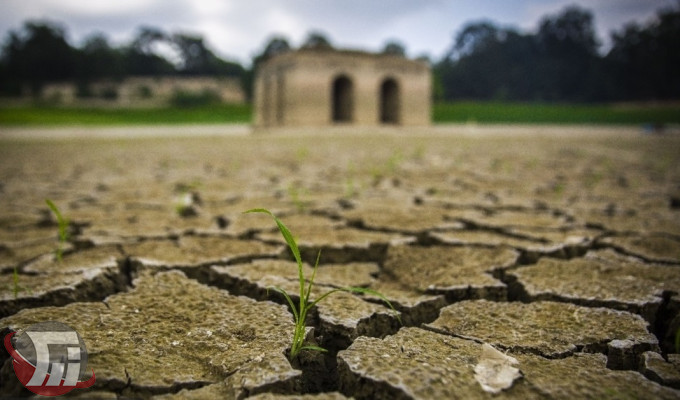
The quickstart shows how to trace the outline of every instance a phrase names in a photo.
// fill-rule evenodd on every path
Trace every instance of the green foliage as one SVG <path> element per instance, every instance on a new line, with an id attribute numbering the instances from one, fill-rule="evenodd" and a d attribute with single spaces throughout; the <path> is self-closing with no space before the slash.
<path id="1" fill-rule="evenodd" d="M 148 86 L 146 85 L 141 85 L 137 87 L 135 91 L 137 96 L 140 98 L 145 99 L 149 99 L 153 97 L 153 93 L 152 89 Z"/>
<path id="2" fill-rule="evenodd" d="M 302 46 L 302 48 L 309 49 L 332 49 L 333 47 L 330 41 L 326 35 L 322 32 L 318 31 L 309 32 L 305 41 Z"/>
<path id="3" fill-rule="evenodd" d="M 188 75 L 245 77 L 247 71 L 238 63 L 221 59 L 208 49 L 202 37 L 183 34 L 168 34 L 156 28 L 150 27 L 141 27 L 136 36 L 130 43 L 119 47 L 112 47 L 105 35 L 97 33 L 88 36 L 81 47 L 73 47 L 67 42 L 67 29 L 60 24 L 45 20 L 25 22 L 20 30 L 10 32 L 0 55 L 0 77 L 7 81 L 0 83 L 0 90 L 4 94 L 19 94 L 22 85 L 27 85 L 37 97 L 40 93 L 44 85 L 50 82 L 67 81 L 86 81 L 91 82 L 109 79 L 118 79 L 128 76 L 163 76 L 179 74 Z M 173 63 L 157 52 L 158 44 L 172 48 L 178 57 L 177 62 Z"/>
<path id="4" fill-rule="evenodd" d="M 673 124 L 680 123 L 680 106 L 672 104 L 664 105 L 570 104 L 501 102 L 467 102 L 436 103 L 433 108 L 433 121 L 441 123 L 511 123 L 544 124 L 599 124 L 640 125 L 649 123 L 656 124 Z"/>
<path id="5" fill-rule="evenodd" d="M 435 94 L 448 101 L 461 100 L 536 101 L 586 102 L 674 99 L 680 98 L 680 74 L 677 66 L 680 62 L 680 53 L 676 50 L 680 44 L 680 6 L 664 9 L 644 27 L 629 23 L 619 32 L 612 33 L 613 46 L 605 56 L 598 52 L 600 39 L 596 37 L 594 18 L 589 10 L 569 5 L 558 13 L 544 17 L 532 34 L 512 28 L 502 27 L 488 21 L 468 23 L 457 36 L 446 56 L 434 66 Z"/>
<path id="6" fill-rule="evenodd" d="M 109 100 L 116 100 L 118 97 L 118 92 L 116 88 L 111 86 L 108 86 L 104 88 L 103 87 L 99 94 L 102 99 Z"/>
<path id="7" fill-rule="evenodd" d="M 403 160 L 403 156 L 400 150 L 394 150 L 386 162 L 385 169 L 387 174 L 395 174 L 398 170 Z"/>
<path id="8" fill-rule="evenodd" d="M 79 81 L 76 86 L 76 92 L 75 94 L 77 98 L 85 99 L 94 97 L 94 93 L 89 83 L 83 81 Z"/>
<path id="9" fill-rule="evenodd" d="M 68 229 L 69 223 L 67 219 L 63 216 L 55 204 L 49 199 L 45 199 L 46 203 L 57 219 L 59 244 L 57 248 L 55 253 L 57 261 L 61 263 L 63 252 L 63 247 L 68 239 Z"/>
<path id="10" fill-rule="evenodd" d="M 355 287 L 346 287 L 331 290 L 322 295 L 315 300 L 311 301 L 310 298 L 320 258 L 320 251 L 317 256 L 312 275 L 308 282 L 304 275 L 301 255 L 295 239 L 289 229 L 276 216 L 266 209 L 260 208 L 246 211 L 244 213 L 263 213 L 272 217 L 293 255 L 298 267 L 299 287 L 299 304 L 297 307 L 291 297 L 283 288 L 275 287 L 273 289 L 281 293 L 286 300 L 293 314 L 295 322 L 295 327 L 291 346 L 290 359 L 295 358 L 301 350 L 327 351 L 321 347 L 310 345 L 304 345 L 306 321 L 309 311 L 318 303 L 333 293 L 342 291 L 352 293 L 368 294 L 376 296 L 383 300 L 395 313 L 398 319 L 401 321 L 397 312 L 392 305 L 383 295 L 376 291 L 367 288 Z"/>
<path id="11" fill-rule="evenodd" d="M 59 24 L 49 21 L 31 21 L 25 23 L 19 32 L 11 32 L 5 44 L 1 58 L 7 67 L 7 73 L 14 81 L 24 83 L 29 85 L 34 95 L 38 95 L 41 91 L 44 84 L 51 81 L 58 81 L 73 78 L 76 61 L 74 49 L 68 43 L 66 39 L 66 29 Z"/>
<path id="12" fill-rule="evenodd" d="M 454 103 L 436 103 L 433 108 L 433 122 L 438 123 L 466 123 L 473 121 L 480 123 L 564 124 L 606 124 L 629 125 L 656 124 L 680 124 L 680 106 L 672 104 L 664 105 L 607 105 L 524 103 L 494 102 L 456 102 Z M 156 124 L 160 122 L 164 124 L 247 123 L 251 121 L 252 113 L 252 106 L 248 104 L 213 104 L 213 105 L 179 108 L 168 107 L 164 108 L 142 109 L 122 108 L 118 109 L 90 108 L 70 108 L 42 106 L 24 107 L 0 107 L 0 125 L 24 126 L 29 125 L 97 125 Z"/>

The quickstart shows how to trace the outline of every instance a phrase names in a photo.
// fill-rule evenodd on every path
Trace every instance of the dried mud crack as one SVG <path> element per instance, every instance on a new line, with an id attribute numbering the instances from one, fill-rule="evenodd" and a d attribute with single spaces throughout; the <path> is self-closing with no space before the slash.
<path id="1" fill-rule="evenodd" d="M 96 386 L 69 394 L 87 398 L 253 398 L 384 399 L 587 398 L 680 398 L 680 355 L 675 345 L 680 323 L 680 214 L 674 200 L 680 185 L 680 138 L 639 136 L 624 132 L 603 134 L 594 129 L 580 136 L 419 134 L 307 135 L 153 139 L 41 141 L 0 140 L 0 329 L 3 335 L 45 320 L 61 321 L 77 330 L 87 345 L 88 367 L 96 371 Z M 308 320 L 308 341 L 328 349 L 327 353 L 304 351 L 292 361 L 288 358 L 294 322 L 286 299 L 271 287 L 281 287 L 298 302 L 297 267 L 270 217 L 241 213 L 255 207 L 266 207 L 281 217 L 297 238 L 308 275 L 320 250 L 321 260 L 312 298 L 338 287 L 357 286 L 379 291 L 395 306 L 402 322 L 377 296 L 337 293 L 315 306 Z M 521 377 L 495 396 L 485 391 L 474 374 L 487 344 L 517 359 Z M 16 379 L 8 353 L 0 353 L 0 397 L 27 397 L 31 395 Z M 56 224 L 43 199 L 51 198 L 70 222 L 68 243 L 59 243 Z M 63 260 L 54 255 L 59 245 L 64 249 Z"/>

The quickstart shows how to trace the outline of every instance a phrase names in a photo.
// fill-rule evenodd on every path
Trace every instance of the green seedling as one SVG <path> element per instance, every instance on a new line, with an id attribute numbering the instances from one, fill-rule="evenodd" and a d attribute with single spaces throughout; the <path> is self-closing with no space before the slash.
<path id="1" fill-rule="evenodd" d="M 318 303 L 330 295 L 336 292 L 344 292 L 374 295 L 386 303 L 395 313 L 400 323 L 401 321 L 396 310 L 385 296 L 376 291 L 367 288 L 357 287 L 348 287 L 332 289 L 311 302 L 310 297 L 319 263 L 321 252 L 318 253 L 311 278 L 308 282 L 304 275 L 302 262 L 300 252 L 295 239 L 290 231 L 276 216 L 266 209 L 259 208 L 246 211 L 244 213 L 263 213 L 272 217 L 291 251 L 294 257 L 298 267 L 299 289 L 299 304 L 297 307 L 290 296 L 283 288 L 277 287 L 272 288 L 281 293 L 288 303 L 294 316 L 295 325 L 290 354 L 291 359 L 295 358 L 301 350 L 309 350 L 326 352 L 327 350 L 321 347 L 313 345 L 304 345 L 306 321 L 309 311 Z"/>
<path id="2" fill-rule="evenodd" d="M 393 175 L 398 169 L 403 160 L 403 156 L 400 150 L 395 150 L 388 159 L 385 166 L 386 168 L 386 173 Z"/>
<path id="3" fill-rule="evenodd" d="M 426 148 L 425 148 L 424 144 L 420 144 L 413 150 L 412 157 L 415 161 L 422 161 L 425 157 Z"/>
<path id="4" fill-rule="evenodd" d="M 352 177 L 348 177 L 346 180 L 345 185 L 345 192 L 344 197 L 348 199 L 354 197 L 358 194 L 358 190 Z"/>
<path id="5" fill-rule="evenodd" d="M 58 230 L 59 244 L 56 251 L 56 258 L 58 262 L 61 262 L 63 253 L 63 248 L 65 244 L 68 239 L 68 227 L 69 223 L 67 219 L 63 217 L 63 216 L 55 204 L 49 199 L 45 199 L 46 203 L 57 219 L 58 226 Z"/>
<path id="6" fill-rule="evenodd" d="M 298 162 L 303 162 L 308 158 L 310 154 L 310 150 L 306 147 L 302 147 L 297 149 L 296 154 L 296 158 Z"/>
<path id="7" fill-rule="evenodd" d="M 306 190 L 300 187 L 294 183 L 290 183 L 287 190 L 291 200 L 298 210 L 300 212 L 304 212 L 306 204 L 301 197 L 306 194 Z"/>
<path id="8" fill-rule="evenodd" d="M 355 177 L 356 173 L 354 164 L 350 161 L 348 164 L 347 169 L 345 181 L 345 188 L 344 197 L 347 199 L 352 198 L 358 196 L 361 189 L 359 184 L 355 181 Z"/>

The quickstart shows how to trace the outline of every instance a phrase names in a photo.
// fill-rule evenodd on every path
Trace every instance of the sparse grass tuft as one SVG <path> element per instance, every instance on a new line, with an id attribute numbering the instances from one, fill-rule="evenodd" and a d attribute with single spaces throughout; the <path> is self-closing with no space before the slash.
<path id="1" fill-rule="evenodd" d="M 270 215 L 274 220 L 293 255 L 297 264 L 299 280 L 299 304 L 297 307 L 288 293 L 283 289 L 279 287 L 272 288 L 281 293 L 288 303 L 294 316 L 295 325 L 290 354 L 291 359 L 295 358 L 301 350 L 327 351 L 323 347 L 304 344 L 305 335 L 306 319 L 309 311 L 318 303 L 333 293 L 342 291 L 352 293 L 369 294 L 378 297 L 382 300 L 394 311 L 397 318 L 401 322 L 399 315 L 387 298 L 378 292 L 367 288 L 355 287 L 347 287 L 334 289 L 327 292 L 311 302 L 310 297 L 319 263 L 321 252 L 319 252 L 314 266 L 312 275 L 308 283 L 304 275 L 302 262 L 300 252 L 295 239 L 289 229 L 273 214 L 268 209 L 258 208 L 245 211 L 245 213 L 262 213 Z"/>
<path id="2" fill-rule="evenodd" d="M 59 244 L 57 248 L 55 253 L 57 261 L 62 262 L 63 248 L 64 245 L 68 239 L 68 227 L 69 223 L 67 219 L 63 217 L 63 216 L 55 204 L 49 199 L 45 199 L 46 203 L 57 219 L 58 226 L 58 230 Z"/>

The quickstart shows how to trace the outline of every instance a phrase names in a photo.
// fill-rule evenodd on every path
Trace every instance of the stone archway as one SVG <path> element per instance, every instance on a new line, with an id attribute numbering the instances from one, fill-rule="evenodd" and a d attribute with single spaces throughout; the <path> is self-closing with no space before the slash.
<path id="1" fill-rule="evenodd" d="M 332 121 L 337 123 L 352 122 L 353 118 L 353 110 L 354 106 L 353 95 L 353 83 L 350 78 L 345 75 L 341 75 L 334 80 L 332 86 Z"/>
<path id="2" fill-rule="evenodd" d="M 400 94 L 398 82 L 393 78 L 387 78 L 382 83 L 380 87 L 380 122 L 386 124 L 400 124 Z"/>

